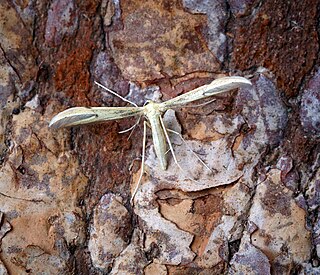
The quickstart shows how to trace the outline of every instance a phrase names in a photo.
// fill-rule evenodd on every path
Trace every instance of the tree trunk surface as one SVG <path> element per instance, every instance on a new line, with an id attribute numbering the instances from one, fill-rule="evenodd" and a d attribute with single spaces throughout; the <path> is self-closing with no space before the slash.
<path id="1" fill-rule="evenodd" d="M 226 1 L 166 0 L 79 1 L 75 0 L 29 1 L 1 0 L 0 5 L 0 211 L 0 274 L 300 274 L 320 274 L 320 211 L 320 79 L 319 56 L 319 1 L 233 0 Z M 239 89 L 168 111 L 163 116 L 166 126 L 182 135 L 168 132 L 179 166 L 175 164 L 171 152 L 166 153 L 169 168 L 162 170 L 155 155 L 150 129 L 147 129 L 144 174 L 132 204 L 130 200 L 140 174 L 143 137 L 143 116 L 134 130 L 119 134 L 136 123 L 137 117 L 57 130 L 49 128 L 49 121 L 58 113 L 73 106 L 132 106 L 93 83 L 98 82 L 141 107 L 147 100 L 166 101 L 220 77 L 232 75 L 244 76 L 252 81 L 253 87 Z"/>

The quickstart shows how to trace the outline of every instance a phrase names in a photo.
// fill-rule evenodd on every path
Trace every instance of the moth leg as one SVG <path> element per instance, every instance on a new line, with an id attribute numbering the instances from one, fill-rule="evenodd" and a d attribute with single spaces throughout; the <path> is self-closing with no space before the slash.
<path id="1" fill-rule="evenodd" d="M 171 152 L 174 160 L 176 164 L 179 168 L 181 171 L 185 173 L 185 169 L 184 171 L 183 169 L 178 162 L 174 152 L 173 147 L 171 142 L 166 128 L 163 121 L 162 117 L 160 115 L 160 121 L 166 138 Z M 197 180 L 187 175 L 186 175 L 189 179 L 195 182 L 199 182 Z"/>
<path id="2" fill-rule="evenodd" d="M 207 165 L 197 154 L 197 153 L 194 152 L 187 143 L 186 141 L 181 134 L 173 130 L 169 129 L 167 129 L 167 131 L 175 134 L 179 136 L 180 138 L 184 143 L 188 149 L 188 150 L 192 152 L 199 161 L 201 163 L 212 173 L 213 173 L 212 169 L 209 167 Z"/>
<path id="3" fill-rule="evenodd" d="M 175 155 L 172 144 L 170 140 L 169 136 L 167 132 L 167 130 L 164 124 L 162 117 L 160 115 L 160 119 L 161 125 L 162 127 L 167 141 L 171 152 L 174 160 L 178 167 L 182 170 L 183 170 L 181 166 L 179 164 Z"/>
<path id="4" fill-rule="evenodd" d="M 117 133 L 123 134 L 121 133 L 124 133 L 130 131 L 131 131 L 127 139 L 128 140 L 129 140 L 136 126 L 140 123 L 141 117 L 140 115 L 139 117 L 135 124 L 129 128 L 125 130 L 123 130 Z"/>
<path id="5" fill-rule="evenodd" d="M 136 126 L 140 123 L 141 117 L 140 115 L 136 123 L 131 127 L 130 126 L 130 130 L 132 127 L 132 130 L 129 135 L 127 140 L 129 140 Z"/>
<path id="6" fill-rule="evenodd" d="M 145 155 L 146 143 L 146 132 L 147 124 L 145 120 L 144 122 L 143 139 L 142 159 L 141 164 L 140 175 L 137 183 L 133 193 L 130 200 L 130 203 L 133 204 L 133 202 L 135 195 L 137 192 L 141 182 L 144 172 Z"/>
<path id="7" fill-rule="evenodd" d="M 160 115 L 160 122 L 164 132 L 167 142 L 169 146 L 169 150 L 167 151 L 171 151 L 174 161 L 180 170 L 185 173 L 185 172 L 178 162 L 178 161 L 174 152 L 173 147 L 171 142 L 166 128 L 164 124 L 163 118 Z M 187 175 L 185 176 L 189 177 L 187 178 L 195 182 L 198 182 L 195 179 Z M 145 124 L 149 126 L 148 122 L 145 121 Z"/>

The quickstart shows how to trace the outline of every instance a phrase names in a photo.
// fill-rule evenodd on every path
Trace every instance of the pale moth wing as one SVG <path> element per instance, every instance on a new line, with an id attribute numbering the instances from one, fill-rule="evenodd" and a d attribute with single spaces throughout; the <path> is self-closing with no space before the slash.
<path id="1" fill-rule="evenodd" d="M 164 102 L 160 104 L 160 108 L 163 112 L 168 109 L 176 107 L 180 107 L 190 102 L 205 98 L 213 95 L 232 90 L 237 88 L 244 87 L 252 86 L 252 83 L 247 79 L 243 77 L 235 76 L 225 77 L 214 80 L 210 84 L 199 87 L 193 90 L 169 100 Z"/>
<path id="2" fill-rule="evenodd" d="M 64 111 L 59 113 L 53 117 L 48 127 L 57 128 L 68 127 L 86 124 L 98 123 L 110 120 L 114 120 L 122 118 L 134 116 L 143 114 L 143 107 L 73 107 L 75 108 L 70 108 Z"/>

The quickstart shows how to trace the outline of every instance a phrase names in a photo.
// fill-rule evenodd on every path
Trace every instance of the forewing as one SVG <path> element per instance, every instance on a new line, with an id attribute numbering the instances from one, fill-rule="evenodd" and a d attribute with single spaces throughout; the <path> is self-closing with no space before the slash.
<path id="1" fill-rule="evenodd" d="M 48 127 L 57 128 L 68 127 L 80 125 L 87 124 L 97 123 L 105 121 L 118 119 L 138 115 L 143 113 L 143 107 L 73 107 L 75 108 L 70 108 L 64 111 L 59 113 L 53 117 Z"/>
<path id="2" fill-rule="evenodd" d="M 243 77 L 235 76 L 225 77 L 214 80 L 210 84 L 199 87 L 191 91 L 164 102 L 160 104 L 162 110 L 168 109 L 181 106 L 190 102 L 205 98 L 210 96 L 235 89 L 241 87 L 247 87 L 253 84 L 247 79 Z"/>

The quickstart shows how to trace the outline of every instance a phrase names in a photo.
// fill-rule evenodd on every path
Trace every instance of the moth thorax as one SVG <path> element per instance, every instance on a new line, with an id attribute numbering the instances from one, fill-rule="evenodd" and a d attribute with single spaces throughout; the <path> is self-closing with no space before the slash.
<path id="1" fill-rule="evenodd" d="M 149 101 L 147 105 L 145 105 L 145 108 L 144 106 L 147 116 L 154 116 L 161 115 L 161 112 L 159 108 L 159 104 L 152 101 Z"/>

